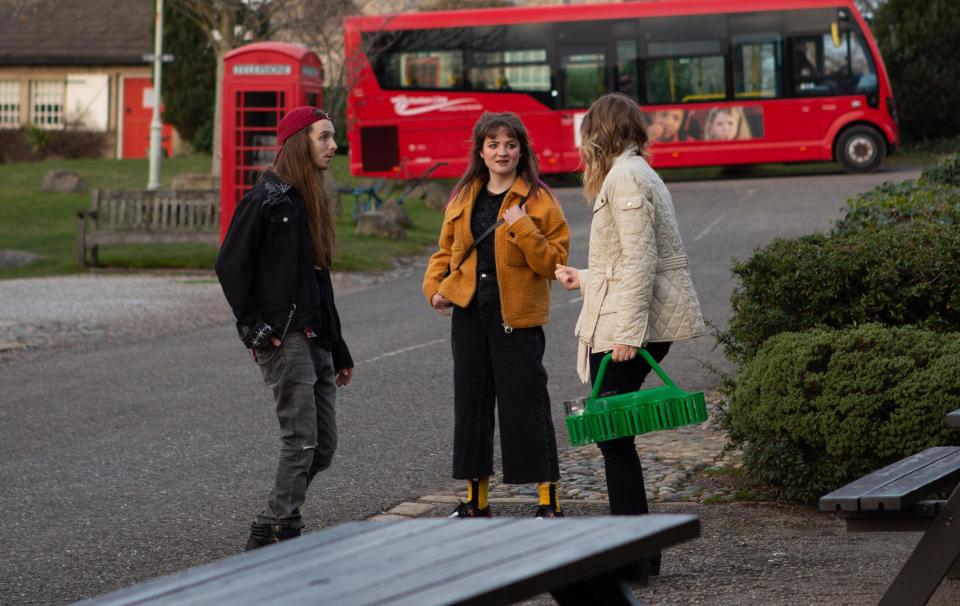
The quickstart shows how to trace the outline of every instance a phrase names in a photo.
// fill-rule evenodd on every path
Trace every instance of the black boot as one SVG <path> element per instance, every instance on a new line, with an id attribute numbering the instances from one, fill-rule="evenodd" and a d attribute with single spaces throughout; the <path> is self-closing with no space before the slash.
<path id="1" fill-rule="evenodd" d="M 260 522 L 255 521 L 251 523 L 251 531 L 244 551 L 249 551 L 275 543 L 301 536 L 301 528 L 295 528 L 285 524 L 279 524 Z"/>

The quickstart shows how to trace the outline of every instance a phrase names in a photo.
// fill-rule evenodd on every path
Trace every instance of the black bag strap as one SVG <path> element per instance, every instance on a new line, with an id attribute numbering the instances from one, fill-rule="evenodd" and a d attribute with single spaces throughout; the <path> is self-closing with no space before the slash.
<path id="1" fill-rule="evenodd" d="M 496 230 L 501 225 L 506 221 L 502 218 L 496 222 L 485 230 L 481 235 L 477 237 L 464 253 L 456 267 L 455 266 L 451 272 L 458 270 L 463 263 L 475 249 L 477 245 Z M 518 206 L 522 208 L 527 199 L 526 195 L 522 197 Z"/>

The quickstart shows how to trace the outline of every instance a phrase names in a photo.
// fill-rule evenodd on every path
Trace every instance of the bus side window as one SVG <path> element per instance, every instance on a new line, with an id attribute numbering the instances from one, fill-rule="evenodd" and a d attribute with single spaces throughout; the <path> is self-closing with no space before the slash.
<path id="1" fill-rule="evenodd" d="M 878 81 L 875 68 L 870 54 L 862 37 L 860 34 L 851 34 L 851 67 L 852 75 L 855 80 L 855 92 L 860 93 L 876 93 L 878 89 Z"/>
<path id="2" fill-rule="evenodd" d="M 561 51 L 561 68 L 563 76 L 563 107 L 568 108 L 586 108 L 596 99 L 607 92 L 605 81 L 606 59 L 603 47 L 581 47 L 581 48 Z"/>
<path id="3" fill-rule="evenodd" d="M 468 71 L 470 86 L 474 90 L 522 91 L 545 92 L 550 91 L 550 72 L 546 49 L 535 48 L 497 51 L 474 51 L 472 58 L 472 65 Z"/>
<path id="4" fill-rule="evenodd" d="M 767 34 L 758 36 L 732 36 L 734 52 L 734 88 L 736 98 L 775 98 L 781 96 L 781 81 L 782 43 L 778 34 Z"/>
<path id="5" fill-rule="evenodd" d="M 859 33 L 849 30 L 838 32 L 836 39 L 830 31 L 817 36 L 798 37 L 793 40 L 793 68 L 796 93 L 803 96 L 816 95 L 837 95 L 875 92 L 877 87 L 876 71 Z"/>
<path id="6" fill-rule="evenodd" d="M 725 63 L 718 41 L 701 41 L 703 42 L 665 43 L 649 43 L 648 48 L 648 58 L 645 63 L 646 102 L 650 104 L 667 104 L 719 100 L 726 99 L 725 78 Z"/>
<path id="7" fill-rule="evenodd" d="M 637 44 L 635 40 L 617 40 L 616 47 L 617 91 L 622 93 L 636 100 L 639 92 L 638 85 Z"/>
<path id="8" fill-rule="evenodd" d="M 792 57 L 795 93 L 802 96 L 830 95 L 834 93 L 833 86 L 823 78 L 823 66 L 824 66 L 822 37 L 816 36 L 794 38 L 792 46 L 793 50 Z"/>

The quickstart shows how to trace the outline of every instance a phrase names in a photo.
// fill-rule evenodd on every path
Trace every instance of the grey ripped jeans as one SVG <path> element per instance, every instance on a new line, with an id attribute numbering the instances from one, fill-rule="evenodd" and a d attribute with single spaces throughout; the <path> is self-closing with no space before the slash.
<path id="1" fill-rule="evenodd" d="M 305 500 L 307 489 L 316 474 L 330 466 L 337 443 L 335 408 L 336 385 L 332 354 L 316 345 L 316 339 L 308 339 L 302 331 L 293 331 L 287 334 L 281 347 L 269 350 L 257 350 L 257 361 L 266 384 L 273 391 L 281 437 L 281 448 L 274 486 L 268 498 L 267 506 L 257 517 L 258 522 L 287 524 L 294 528 L 303 527 L 299 509 Z"/>

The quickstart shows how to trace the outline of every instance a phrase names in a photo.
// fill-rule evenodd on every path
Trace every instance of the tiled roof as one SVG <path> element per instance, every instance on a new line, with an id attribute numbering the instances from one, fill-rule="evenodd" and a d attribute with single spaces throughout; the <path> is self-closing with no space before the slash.
<path id="1" fill-rule="evenodd" d="M 154 16 L 154 0 L 20 0 L 12 2 L 0 2 L 0 65 L 117 65 L 144 64 L 143 55 L 153 51 L 152 27 Z"/>

